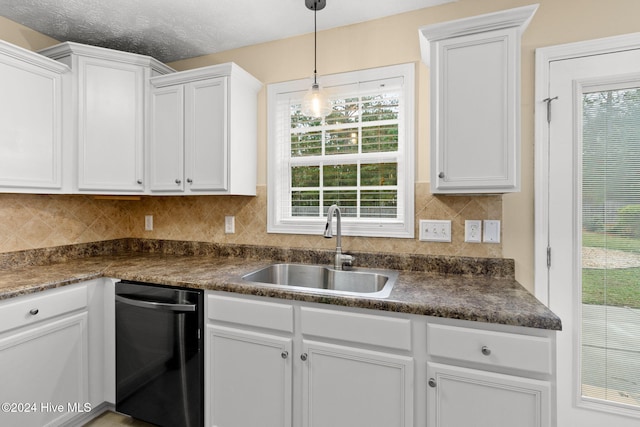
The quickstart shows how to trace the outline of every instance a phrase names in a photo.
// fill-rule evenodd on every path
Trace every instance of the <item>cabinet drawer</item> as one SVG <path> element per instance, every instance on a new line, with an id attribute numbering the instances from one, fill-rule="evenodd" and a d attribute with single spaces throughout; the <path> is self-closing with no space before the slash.
<path id="1" fill-rule="evenodd" d="M 411 321 L 407 319 L 393 318 L 383 316 L 301 307 L 301 328 L 302 334 L 347 341 L 354 343 L 370 344 L 380 346 L 402 350 L 411 350 Z"/>
<path id="2" fill-rule="evenodd" d="M 0 305 L 0 333 L 19 327 L 27 325 L 73 311 L 85 308 L 87 305 L 87 289 L 86 285 L 82 285 L 46 291 L 33 295 L 18 297 L 14 300 L 9 300 Z"/>
<path id="3" fill-rule="evenodd" d="M 207 308 L 207 315 L 209 320 L 223 321 L 250 326 L 259 327 L 288 332 L 293 332 L 293 307 L 290 305 L 230 297 L 219 295 L 208 295 Z"/>
<path id="4" fill-rule="evenodd" d="M 486 331 L 452 326 L 429 324 L 427 330 L 428 351 L 430 356 L 505 368 L 522 370 L 544 374 L 551 374 L 553 370 L 552 355 L 552 344 L 550 338 L 529 336 L 500 332 Z"/>

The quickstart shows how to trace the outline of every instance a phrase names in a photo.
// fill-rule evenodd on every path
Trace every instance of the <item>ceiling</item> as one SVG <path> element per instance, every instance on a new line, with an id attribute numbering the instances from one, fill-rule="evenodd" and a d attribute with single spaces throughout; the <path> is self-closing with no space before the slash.
<path id="1" fill-rule="evenodd" d="M 164 62 L 179 60 L 313 32 L 313 12 L 306 8 L 304 0 L 273 0 L 269 1 L 239 0 L 0 0 L 0 15 L 60 41 L 71 41 L 148 55 Z M 457 0 L 328 0 L 326 8 L 317 12 L 318 30 L 334 28 L 451 2 Z"/>

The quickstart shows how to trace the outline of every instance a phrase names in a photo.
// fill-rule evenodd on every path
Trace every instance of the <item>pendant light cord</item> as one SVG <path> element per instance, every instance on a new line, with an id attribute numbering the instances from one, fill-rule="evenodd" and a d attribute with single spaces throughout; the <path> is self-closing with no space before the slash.
<path id="1" fill-rule="evenodd" d="M 317 1 L 314 1 L 314 85 L 317 85 L 317 8 L 318 6 Z"/>

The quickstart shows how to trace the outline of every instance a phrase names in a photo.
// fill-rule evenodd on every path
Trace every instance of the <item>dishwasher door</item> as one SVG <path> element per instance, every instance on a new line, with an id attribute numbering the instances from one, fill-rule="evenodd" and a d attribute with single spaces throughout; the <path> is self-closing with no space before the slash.
<path id="1" fill-rule="evenodd" d="M 116 411 L 159 426 L 176 427 L 201 427 L 204 423 L 203 391 L 204 387 L 202 333 L 203 321 L 203 291 L 168 287 L 135 282 L 120 281 L 116 285 Z"/>

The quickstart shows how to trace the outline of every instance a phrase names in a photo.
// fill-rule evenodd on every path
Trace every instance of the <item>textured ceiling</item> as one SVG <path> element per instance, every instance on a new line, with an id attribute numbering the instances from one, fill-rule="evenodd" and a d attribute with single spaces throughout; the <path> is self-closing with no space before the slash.
<path id="1" fill-rule="evenodd" d="M 269 1 L 231 0 L 0 0 L 0 15 L 61 41 L 71 41 L 148 55 L 166 62 L 208 54 L 312 32 L 313 28 L 313 12 L 306 8 L 304 0 L 273 0 Z M 445 3 L 457 0 L 328 0 L 326 8 L 317 12 L 318 30 L 328 29 L 370 20 Z"/>

